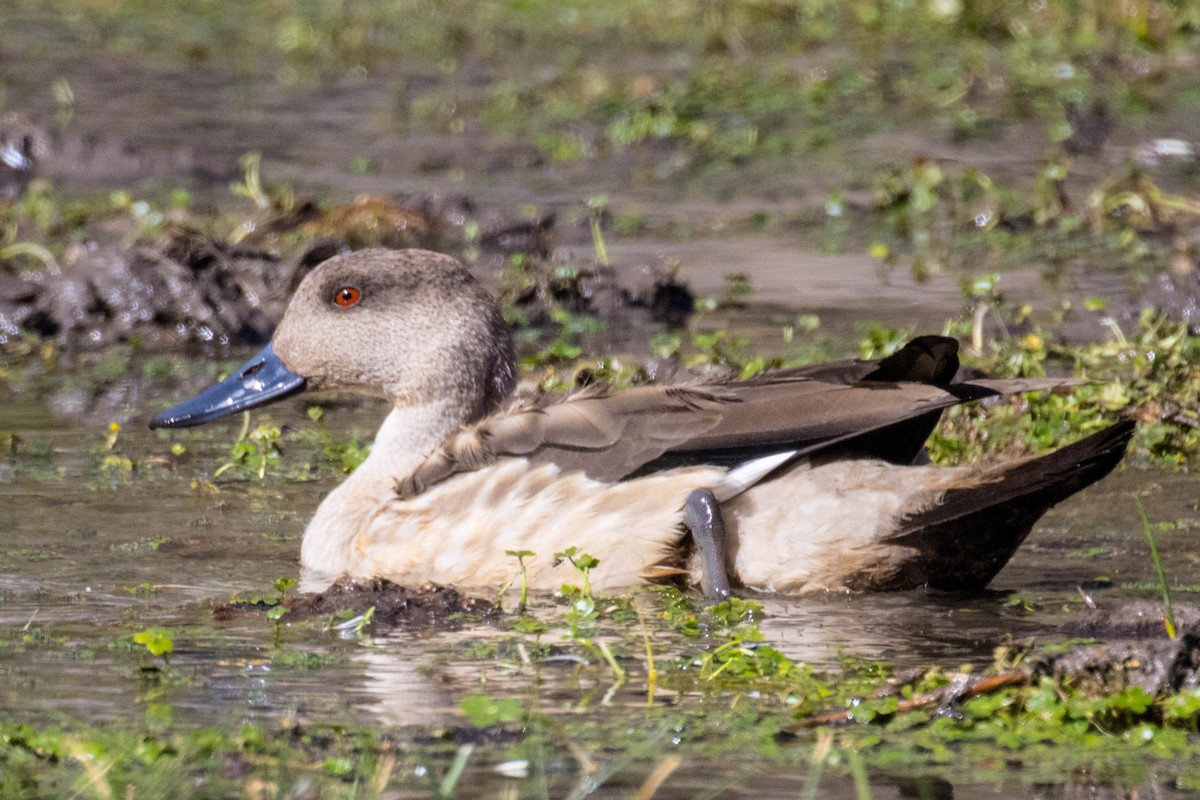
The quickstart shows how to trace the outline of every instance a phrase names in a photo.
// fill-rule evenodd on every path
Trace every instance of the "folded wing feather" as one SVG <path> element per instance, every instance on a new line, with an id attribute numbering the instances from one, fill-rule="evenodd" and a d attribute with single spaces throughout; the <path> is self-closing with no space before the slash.
<path id="1" fill-rule="evenodd" d="M 612 481 L 684 463 L 736 463 L 787 450 L 796 458 L 841 445 L 968 400 L 1075 384 L 1073 379 L 975 380 L 943 387 L 919 383 L 898 383 L 866 380 L 852 385 L 829 383 L 785 372 L 727 384 L 644 386 L 613 393 L 594 386 L 551 404 L 541 400 L 498 413 L 458 433 L 395 487 L 399 495 L 408 498 L 457 473 L 478 469 L 504 457 L 525 457 L 533 463 L 554 463 L 564 471 L 579 470 L 595 480 Z"/>

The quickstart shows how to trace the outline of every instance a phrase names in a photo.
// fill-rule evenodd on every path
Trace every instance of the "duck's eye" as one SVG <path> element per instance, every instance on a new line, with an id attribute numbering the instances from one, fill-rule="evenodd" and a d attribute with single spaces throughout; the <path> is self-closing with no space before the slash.
<path id="1" fill-rule="evenodd" d="M 339 289 L 334 293 L 334 301 L 337 306 L 345 308 L 356 305 L 361 300 L 361 291 L 354 287 L 347 286 Z"/>

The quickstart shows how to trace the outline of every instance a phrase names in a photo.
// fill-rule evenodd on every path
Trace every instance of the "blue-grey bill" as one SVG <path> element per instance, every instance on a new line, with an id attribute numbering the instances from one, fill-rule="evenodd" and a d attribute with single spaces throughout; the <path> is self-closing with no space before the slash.
<path id="1" fill-rule="evenodd" d="M 150 423 L 150 428 L 181 428 L 197 426 L 229 414 L 266 404 L 303 391 L 306 383 L 304 378 L 293 373 L 286 368 L 269 345 L 221 382 L 155 416 Z"/>

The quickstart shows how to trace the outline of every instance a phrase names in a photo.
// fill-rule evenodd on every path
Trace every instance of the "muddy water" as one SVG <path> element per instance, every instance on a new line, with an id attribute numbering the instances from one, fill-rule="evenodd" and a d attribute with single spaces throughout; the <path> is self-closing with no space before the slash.
<path id="1" fill-rule="evenodd" d="M 0 378 L 0 715 L 36 723 L 130 720 L 166 703 L 177 724 L 363 723 L 396 726 L 405 740 L 462 720 L 457 701 L 472 691 L 517 698 L 564 725 L 582 719 L 617 732 L 649 727 L 650 748 L 606 759 L 600 796 L 629 796 L 671 747 L 680 722 L 645 721 L 641 689 L 621 688 L 603 705 L 610 686 L 568 661 L 522 663 L 490 653 L 510 635 L 498 626 L 467 622 L 461 630 L 402 630 L 346 636 L 311 625 L 274 626 L 259 615 L 216 622 L 210 604 L 234 592 L 270 594 L 273 580 L 298 573 L 299 536 L 310 513 L 338 478 L 326 467 L 309 480 L 218 480 L 219 494 L 191 486 L 224 462 L 237 427 L 227 425 L 167 437 L 144 429 L 148 412 L 188 393 L 187 385 L 108 380 L 102 399 L 68 372 L 51 372 L 19 391 Z M 652 227 L 684 222 L 688 237 L 609 242 L 613 260 L 625 263 L 679 260 L 682 277 L 701 294 L 718 295 L 728 273 L 747 273 L 756 303 L 737 323 L 756 338 L 756 352 L 785 352 L 778 331 L 800 312 L 817 313 L 827 334 L 842 338 L 861 319 L 933 331 L 962 307 L 958 279 L 947 274 L 916 284 L 902 268 L 883 278 L 864 254 L 831 255 L 788 235 L 722 236 L 722 226 L 764 211 L 785 217 L 820 201 L 836 165 L 820 165 L 765 193 L 787 200 L 677 202 L 673 186 L 630 189 L 621 168 L 549 166 L 476 132 L 453 136 L 413 133 L 399 114 L 391 76 L 362 77 L 327 87 L 288 87 L 219 67 L 149 68 L 128 57 L 95 58 L 87 49 L 39 41 L 39 20 L 26 19 L 29 36 L 10 40 L 0 70 L 3 109 L 22 109 L 45 123 L 57 112 L 49 87 L 64 76 L 75 93 L 74 117 L 44 169 L 60 188 L 128 188 L 144 181 L 191 181 L 199 196 L 225 199 L 239 156 L 250 149 L 263 152 L 265 177 L 309 191 L 470 197 L 486 208 L 576 209 L 588 195 L 607 191 L 613 209 L 642 212 Z M 765 599 L 767 640 L 793 658 L 833 669 L 842 653 L 904 666 L 986 664 L 1006 637 L 1046 643 L 1074 638 L 1087 612 L 1078 587 L 1101 609 L 1158 596 L 1134 498 L 1142 497 L 1152 521 L 1172 523 L 1157 538 L 1180 604 L 1200 588 L 1195 542 L 1199 515 L 1194 477 L 1126 469 L 1048 514 L 987 594 L 967 597 L 920 591 L 883 595 L 825 595 L 793 600 Z M 805 789 L 804 764 L 703 758 L 684 752 L 685 763 L 656 796 L 796 797 Z M 1013 778 L 962 775 L 955 782 L 952 797 L 1117 796 L 1063 774 L 1035 790 Z M 153 662 L 129 637 L 152 625 L 172 629 L 175 646 L 170 662 L 189 679 L 161 687 L 140 671 Z M 505 779 L 491 768 L 504 757 L 501 747 L 473 761 L 463 782 L 477 795 L 533 794 L 527 779 Z M 985 165 L 989 173 L 1028 172 L 1028 147 L 1007 145 L 992 159 L 954 149 L 932 155 Z M 584 795 L 594 790 L 558 749 L 547 765 L 549 796 Z M 951 796 L 941 784 L 918 785 L 879 772 L 871 776 L 874 797 Z M 326 421 L 336 439 L 379 422 L 377 406 L 331 408 Z M 905 162 L 931 147 L 924 136 L 862 143 L 873 158 Z M 1020 299 L 1056 304 L 1032 268 L 1007 272 L 1000 288 Z M 585 226 L 561 225 L 563 251 L 591 254 Z M 1145 779 L 1145 796 L 1178 797 L 1165 766 Z M 692 642 L 665 635 L 654 644 L 661 662 L 691 652 Z M 856 797 L 850 780 L 826 775 L 820 797 Z M 133 475 L 99 467 L 113 455 L 138 461 Z M 1119 278 L 1098 286 L 1090 275 L 1086 294 L 1121 295 Z M 549 622 L 561 620 L 562 609 L 541 597 L 535 613 Z M 108 421 L 124 423 L 116 449 L 104 450 Z M 306 421 L 299 404 L 271 415 L 278 421 Z M 371 175 L 356 174 L 351 165 L 362 155 L 378 167 Z M 664 691 L 654 699 L 663 710 L 684 701 Z M 627 646 L 632 674 L 640 669 L 636 646 Z M 186 454 L 172 455 L 170 442 L 184 443 Z"/>
<path id="2" fill-rule="evenodd" d="M 942 274 L 923 284 L 914 281 L 903 263 L 884 277 L 864 246 L 845 254 L 827 255 L 815 241 L 821 233 L 729 235 L 756 215 L 780 221 L 810 215 L 831 188 L 844 189 L 863 164 L 906 164 L 921 156 L 984 167 L 995 179 L 1025 180 L 1037 168 L 1029 158 L 1040 136 L 1014 121 L 1009 137 L 964 143 L 947 142 L 944 134 L 916 129 L 839 143 L 843 156 L 812 156 L 784 166 L 768 179 L 748 181 L 719 199 L 705 186 L 683 186 L 669 179 L 647 180 L 634 162 L 616 158 L 554 164 L 533 149 L 473 126 L 452 134 L 411 119 L 410 101 L 447 80 L 428 65 L 382 65 L 370 75 L 356 71 L 328 84 L 288 85 L 266 66 L 212 58 L 182 67 L 153 53 L 96 55 L 88 46 L 64 46 L 63 42 L 115 34 L 78 29 L 79 20 L 60 20 L 47 10 L 24 8 L 12 18 L 4 44 L 9 57 L 0 61 L 0 109 L 21 111 L 50 131 L 51 144 L 39 170 L 62 190 L 188 186 L 201 199 L 227 205 L 242 154 L 261 152 L 264 180 L 343 199 L 361 193 L 446 200 L 466 198 L 477 207 L 511 221 L 529 209 L 560 212 L 556 234 L 561 253 L 591 254 L 584 201 L 593 195 L 608 195 L 612 212 L 641 218 L 651 230 L 680 230 L 678 238 L 637 237 L 626 241 L 610 231 L 609 251 L 617 263 L 678 262 L 682 279 L 703 295 L 718 294 L 728 273 L 746 274 L 757 302 L 778 310 L 817 312 L 835 336 L 855 322 L 873 319 L 898 328 L 936 329 L 963 308 L 958 274 Z M 1083 296 L 1101 296 L 1124 308 L 1129 302 L 1124 281 L 1087 266 L 1087 276 L 1069 276 L 1087 290 L 1047 292 L 1035 266 L 1007 271 L 999 288 L 1015 300 L 1046 311 L 1067 298 L 1080 308 Z M 1088 187 L 1126 158 L 1137 139 L 1129 134 L 1101 157 L 1072 164 L 1072 181 Z M 70 121 L 62 127 L 52 87 L 61 79 L 72 87 Z M 1097 318 L 1071 338 L 1107 336 Z M 967 265 L 967 272 L 992 270 L 992 265 Z M 373 166 L 365 173 L 354 165 L 364 161 Z"/>
<path id="3" fill-rule="evenodd" d="M 274 579 L 298 574 L 299 536 L 318 499 L 338 481 L 329 469 L 310 480 L 220 480 L 218 493 L 193 486 L 224 460 L 237 428 L 224 425 L 166 436 L 145 430 L 146 409 L 188 390 L 178 383 L 126 392 L 145 404 L 109 407 L 110 417 L 125 424 L 113 450 L 105 450 L 107 427 L 96 422 L 73 422 L 50 411 L 47 401 L 61 391 L 51 373 L 24 386 L 0 388 L 0 429 L 18 440 L 0 460 L 0 596 L 0 714 L 45 724 L 72 718 L 101 723 L 140 714 L 152 704 L 169 703 L 174 723 L 209 725 L 248 722 L 279 724 L 298 717 L 309 721 L 382 724 L 423 732 L 460 721 L 457 702 L 472 691 L 514 697 L 567 724 L 585 707 L 603 725 L 643 725 L 644 682 L 635 680 L 601 703 L 609 687 L 569 660 L 522 663 L 495 657 L 510 635 L 499 625 L 468 622 L 457 630 L 394 630 L 347 636 L 306 624 L 285 625 L 278 631 L 261 615 L 215 622 L 210 604 L 235 592 L 269 594 Z M 1193 477 L 1127 468 L 1047 515 L 988 592 L 970 597 L 922 591 L 880 595 L 824 594 L 802 599 L 763 599 L 767 640 L 793 658 L 834 669 L 843 654 L 905 666 L 990 664 L 993 648 L 1010 637 L 1046 643 L 1071 638 L 1086 613 L 1078 585 L 1092 581 L 1087 593 L 1101 608 L 1155 596 L 1154 575 L 1134 501 L 1141 496 L 1153 521 L 1173 523 L 1157 539 L 1181 604 L 1200 580 L 1193 544 L 1200 522 Z M 804 771 L 751 762 L 700 761 L 674 781 L 665 796 L 690 796 L 701 788 L 725 787 L 733 796 L 795 795 L 804 785 Z M 151 625 L 170 628 L 176 645 L 170 662 L 189 679 L 166 687 L 148 684 L 138 671 L 153 661 L 129 636 Z M 660 747 L 614 761 L 602 794 L 617 797 L 642 783 L 673 737 L 664 721 Z M 370 404 L 330 407 L 325 420 L 335 438 L 376 423 L 382 410 Z M 472 787 L 503 789 L 507 781 L 490 770 L 499 755 L 471 766 Z M 979 783 L 964 775 L 955 797 L 1024 791 L 1017 785 Z M 688 652 L 697 643 L 668 635 L 655 639 L 661 662 Z M 882 773 L 872 776 L 879 798 L 912 787 Z M 133 476 L 101 468 L 104 457 L 134 458 L 139 465 Z M 562 765 L 547 778 L 563 795 L 579 778 Z M 851 782 L 829 777 L 820 796 L 855 796 Z M 304 421 L 304 405 L 299 402 L 272 415 L 283 423 Z M 541 597 L 535 614 L 553 624 L 563 612 Z M 640 671 L 636 646 L 626 644 L 631 673 Z M 663 708 L 681 701 L 669 691 L 654 699 Z M 172 441 L 187 447 L 182 456 L 170 453 Z M 543 639 L 554 644 L 560 635 L 552 629 Z"/>

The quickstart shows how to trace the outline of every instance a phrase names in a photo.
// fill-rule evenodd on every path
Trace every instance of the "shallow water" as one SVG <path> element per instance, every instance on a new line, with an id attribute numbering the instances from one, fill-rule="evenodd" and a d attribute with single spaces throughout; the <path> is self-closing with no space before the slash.
<path id="1" fill-rule="evenodd" d="M 166 701 L 176 725 L 283 724 L 292 719 L 342 724 L 365 723 L 418 732 L 463 722 L 457 701 L 474 691 L 518 699 L 569 725 L 587 708 L 599 726 L 645 726 L 643 685 L 635 680 L 602 703 L 609 686 L 571 661 L 519 663 L 495 657 L 512 635 L 500 625 L 468 622 L 458 630 L 397 630 L 347 637 L 311 624 L 284 624 L 277 636 L 270 621 L 257 614 L 218 623 L 210 605 L 234 593 L 270 595 L 272 580 L 298 573 L 299 538 L 309 514 L 338 478 L 327 469 L 311 480 L 218 480 L 218 494 L 192 487 L 224 460 L 237 426 L 223 425 L 168 436 L 143 427 L 148 412 L 205 380 L 204 375 L 127 393 L 149 401 L 111 410 L 124 424 L 115 449 L 105 452 L 106 425 L 55 416 L 46 404 L 58 391 L 51 372 L 21 387 L 0 390 L 2 433 L 19 437 L 0 462 L 0 506 L 6 509 L 0 565 L 0 713 L 33 722 L 116 721 Z M 1011 639 L 1049 643 L 1073 638 L 1071 623 L 1087 616 L 1078 585 L 1104 577 L 1112 587 L 1087 590 L 1101 608 L 1157 596 L 1154 573 L 1134 502 L 1141 497 L 1153 521 L 1175 523 L 1157 537 L 1179 604 L 1191 597 L 1182 588 L 1200 584 L 1193 539 L 1200 523 L 1194 477 L 1125 469 L 1049 513 L 986 594 L 966 596 L 924 591 L 868 595 L 823 594 L 797 599 L 764 598 L 766 640 L 792 658 L 835 670 L 843 655 L 891 661 L 898 666 L 991 664 L 993 648 Z M 685 796 L 721 785 L 723 796 L 788 796 L 804 787 L 805 768 L 697 757 L 685 747 L 680 753 L 688 764 L 663 788 L 663 797 Z M 137 677 L 149 658 L 128 637 L 149 625 L 170 628 L 176 644 L 170 663 L 189 680 L 158 688 Z M 637 787 L 671 747 L 670 723 L 660 720 L 662 746 L 632 751 L 614 761 L 600 795 L 613 797 Z M 335 438 L 372 426 L 382 412 L 376 404 L 330 406 L 325 421 Z M 502 748 L 476 759 L 467 774 L 473 791 L 489 792 L 523 780 L 499 777 L 490 766 L 502 759 Z M 961 777 L 953 796 L 1019 795 L 1027 789 Z M 695 650 L 696 641 L 661 635 L 654 644 L 661 661 Z M 551 761 L 548 783 L 564 794 L 580 779 L 572 765 Z M 913 787 L 891 775 L 872 774 L 877 797 L 908 796 Z M 105 455 L 131 456 L 139 465 L 135 475 L 107 473 L 99 466 Z M 855 796 L 851 782 L 829 775 L 820 796 Z M 271 415 L 277 422 L 300 422 L 305 404 L 298 401 Z M 551 622 L 562 613 L 546 598 L 537 598 L 534 614 Z M 666 713 L 684 699 L 664 690 L 653 701 Z M 631 673 L 640 670 L 636 647 L 629 647 Z M 181 457 L 169 453 L 172 440 L 187 446 Z M 692 715 L 707 701 L 685 702 Z M 553 630 L 542 637 L 552 645 L 560 634 Z"/>
<path id="2" fill-rule="evenodd" d="M 771 309 L 770 326 L 799 312 L 819 314 L 827 332 L 836 337 L 853 324 L 871 320 L 912 330 L 936 330 L 964 309 L 960 279 L 996 269 L 990 257 L 914 281 L 904 257 L 888 271 L 866 253 L 867 241 L 848 247 L 861 220 L 824 220 L 846 228 L 829 247 L 821 223 L 809 219 L 829 190 L 854 186 L 848 206 L 871 207 L 863 165 L 909 164 L 917 157 L 982 168 L 999 182 L 1024 181 L 1037 172 L 1042 133 L 1017 120 L 1008 121 L 1006 136 L 958 141 L 913 119 L 901 130 L 876 133 L 803 156 L 803 163 L 780 163 L 769 175 L 739 180 L 732 192 L 687 185 L 684 178 L 648 180 L 631 158 L 585 159 L 568 164 L 550 161 L 527 145 L 474 125 L 452 134 L 412 119 L 411 100 L 449 85 L 485 83 L 497 77 L 462 67 L 465 75 L 449 78 L 436 65 L 389 61 L 324 81 L 285 81 L 267 52 L 247 62 L 220 56 L 225 43 L 208 28 L 195 31 L 195 63 L 180 64 L 181 55 L 131 49 L 145 31 L 112 29 L 95 25 L 88 13 L 63 18 L 48 7 L 13 3 L 2 43 L 11 56 L 0 60 L 0 110 L 19 110 L 52 131 L 53 144 L 40 169 L 60 190 L 131 189 L 189 186 L 201 205 L 230 203 L 229 183 L 239 176 L 238 158 L 249 151 L 263 154 L 263 180 L 341 199 L 362 193 L 474 205 L 484 219 L 509 222 L 536 213 L 557 212 L 556 253 L 592 256 L 585 200 L 604 194 L 611 212 L 640 218 L 654 234 L 625 237 L 610 229 L 609 252 L 617 264 L 679 263 L 681 279 L 703 296 L 718 296 L 728 274 L 746 274 L 756 303 Z M 1062 284 L 1049 290 L 1038 275 L 1046 266 L 1035 258 L 1031 264 L 1006 264 L 999 290 L 1042 313 L 1040 320 L 1066 300 L 1081 309 L 1084 298 L 1103 297 L 1120 323 L 1132 288 L 1118 266 L 1076 258 Z M 1129 158 L 1143 131 L 1119 129 L 1103 154 L 1071 162 L 1070 182 L 1081 194 Z M 1057 331 L 1074 340 L 1108 337 L 1099 314 L 1083 314 L 1084 320 Z M 74 92 L 68 124 L 53 122 L 62 112 L 52 89 L 62 79 Z M 1185 131 L 1195 128 L 1194 113 L 1183 107 L 1159 124 Z M 770 220 L 761 230 L 746 221 L 755 218 Z M 373 166 L 365 172 L 355 167 L 363 158 Z M 116 52 L 95 50 L 99 41 Z"/>
<path id="3" fill-rule="evenodd" d="M 455 747 L 437 744 L 440 729 L 464 724 L 457 702 L 472 692 L 516 698 L 567 731 L 595 727 L 589 772 L 570 735 L 554 730 L 540 774 L 508 779 L 494 769 L 508 757 L 504 741 L 485 743 L 468 768 L 459 794 L 495 796 L 631 796 L 668 755 L 683 758 L 656 797 L 796 797 L 805 791 L 812 771 L 797 755 L 709 755 L 686 735 L 690 722 L 729 698 L 685 697 L 660 689 L 650 713 L 638 679 L 615 691 L 606 675 L 571 662 L 496 656 L 513 636 L 502 626 L 469 622 L 454 630 L 395 630 L 348 637 L 311 624 L 274 625 L 260 615 L 215 622 L 210 606 L 234 593 L 270 595 L 273 580 L 298 573 L 299 537 L 310 514 L 338 478 L 327 465 L 303 479 L 219 480 L 216 494 L 192 481 L 211 479 L 238 432 L 236 423 L 167 436 L 144 429 L 149 414 L 207 382 L 216 370 L 204 362 L 174 364 L 175 378 L 146 381 L 135 359 L 98 382 L 67 366 L 27 377 L 19 364 L 0 388 L 0 715 L 33 723 L 125 722 L 169 710 L 173 723 L 183 727 L 366 723 L 431 751 L 429 769 L 445 769 Z M 73 116 L 43 169 L 61 190 L 190 186 L 201 203 L 227 199 L 241 154 L 262 151 L 265 178 L 344 198 L 359 192 L 406 196 L 465 197 L 509 220 L 525 205 L 560 211 L 560 254 L 592 255 L 591 239 L 580 215 L 584 198 L 604 191 L 614 211 L 641 214 L 655 235 L 609 241 L 615 263 L 680 262 L 680 277 L 702 295 L 719 296 L 729 273 L 746 273 L 754 290 L 751 307 L 707 318 L 754 338 L 756 354 L 787 355 L 780 331 L 803 312 L 820 315 L 822 335 L 844 343 L 863 319 L 921 331 L 937 330 L 964 305 L 958 277 L 947 272 L 917 283 L 902 265 L 886 275 L 865 252 L 826 254 L 811 229 L 729 234 L 757 213 L 785 219 L 820 206 L 828 188 L 845 186 L 845 160 L 904 164 L 921 155 L 981 167 L 999 179 L 1032 175 L 1043 134 L 1017 122 L 1005 138 L 957 144 L 919 129 L 871 135 L 848 146 L 842 160 L 817 155 L 728 200 L 663 182 L 630 186 L 630 163 L 547 164 L 528 149 L 472 129 L 456 136 L 419 131 L 405 119 L 405 98 L 439 79 L 431 66 L 343 78 L 326 85 L 284 85 L 264 67 L 222 61 L 164 66 L 161 54 L 114 54 L 36 5 L 6 3 L 0 69 L 0 111 L 19 108 L 46 124 L 59 112 L 50 87 L 65 77 L 74 93 Z M 1200 523 L 1195 477 L 1125 468 L 1049 513 L 986 593 L 969 597 L 932 592 L 763 599 L 766 640 L 793 658 L 836 670 L 843 654 L 905 666 L 990 664 L 994 648 L 1010 639 L 1051 643 L 1076 637 L 1086 595 L 1102 609 L 1159 596 L 1135 500 L 1141 498 L 1152 521 L 1170 523 L 1157 537 L 1178 604 L 1188 603 L 1200 585 L 1194 536 Z M 1184 797 L 1171 764 L 1113 763 L 1105 774 L 1004 775 L 955 774 L 952 784 L 872 771 L 873 797 L 1128 797 L 1133 783 L 1139 797 Z M 1124 301 L 1125 278 L 1088 266 L 1054 291 L 1045 288 L 1036 265 L 1006 271 L 1000 289 L 1042 311 L 1091 295 Z M 143 669 L 155 662 L 129 637 L 150 625 L 171 628 L 176 646 L 170 662 L 187 679 L 163 684 Z M 1071 181 L 1090 187 L 1121 162 L 1141 131 L 1125 129 L 1100 157 L 1073 163 Z M 335 441 L 375 425 L 383 414 L 375 404 L 331 405 L 325 421 Z M 655 638 L 656 657 L 665 662 L 706 645 L 666 634 Z M 595 347 L 640 350 L 645 330 L 615 330 Z M 862 797 L 849 778 L 826 773 L 819 797 Z M 400 782 L 412 796 L 430 796 L 421 762 Z M 563 613 L 550 598 L 537 598 L 536 615 L 553 624 Z M 298 400 L 270 417 L 309 426 Z M 630 673 L 643 669 L 636 643 L 623 642 Z M 136 473 L 101 466 L 107 457 L 134 459 Z M 123 423 L 116 448 L 104 449 L 109 421 Z M 1071 338 L 1106 336 L 1095 318 Z M 1165 135 L 1195 129 L 1185 114 L 1183 125 L 1160 124 Z M 283 468 L 312 455 L 287 448 Z M 375 166 L 367 175 L 352 166 L 362 156 Z M 559 629 L 541 639 L 557 644 Z"/>

